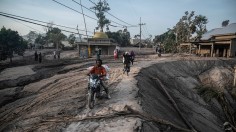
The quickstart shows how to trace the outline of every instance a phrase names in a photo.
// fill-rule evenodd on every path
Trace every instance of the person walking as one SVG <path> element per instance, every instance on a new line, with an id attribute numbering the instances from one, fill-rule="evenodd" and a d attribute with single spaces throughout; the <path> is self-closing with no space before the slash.
<path id="1" fill-rule="evenodd" d="M 114 52 L 114 60 L 117 60 L 118 52 L 117 54 L 117 49 L 115 49 Z"/>
<path id="2" fill-rule="evenodd" d="M 97 49 L 96 52 L 96 60 L 100 60 L 101 50 L 102 49 Z"/>
<path id="3" fill-rule="evenodd" d="M 135 54 L 133 50 L 132 50 L 130 54 L 131 58 L 131 60 L 132 66 L 135 58 Z"/>
<path id="4" fill-rule="evenodd" d="M 41 51 L 38 56 L 39 56 L 38 60 L 40 64 L 42 62 L 42 58 Z"/>
<path id="5" fill-rule="evenodd" d="M 60 59 L 60 50 L 58 50 L 57 57 L 58 55 L 58 59 Z"/>
<path id="6" fill-rule="evenodd" d="M 35 60 L 36 61 L 38 61 L 38 54 L 36 50 L 34 54 Z"/>
<path id="7" fill-rule="evenodd" d="M 127 72 L 127 76 L 130 71 L 130 69 L 131 55 L 130 57 L 129 52 L 125 52 L 123 55 L 123 61 L 124 65 L 123 74 L 126 72 Z"/>
<path id="8" fill-rule="evenodd" d="M 53 54 L 54 59 L 56 59 L 56 49 L 55 51 L 54 49 Z"/>

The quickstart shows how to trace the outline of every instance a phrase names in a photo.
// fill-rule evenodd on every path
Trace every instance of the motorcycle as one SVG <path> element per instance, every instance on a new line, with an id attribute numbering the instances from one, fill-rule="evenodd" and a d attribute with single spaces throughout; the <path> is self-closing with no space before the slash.
<path id="1" fill-rule="evenodd" d="M 103 96 L 103 91 L 101 89 L 101 81 L 100 76 L 94 74 L 90 74 L 89 77 L 88 82 L 89 80 L 88 87 L 88 105 L 90 109 L 93 109 L 96 103 L 97 99 L 98 98 L 102 98 Z"/>

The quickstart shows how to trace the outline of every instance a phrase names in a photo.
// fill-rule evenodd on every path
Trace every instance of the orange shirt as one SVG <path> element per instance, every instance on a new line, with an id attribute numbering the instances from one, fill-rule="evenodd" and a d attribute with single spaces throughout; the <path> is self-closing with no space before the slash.
<path id="1" fill-rule="evenodd" d="M 104 75 L 106 75 L 106 71 L 104 67 L 102 66 L 100 67 L 94 66 L 90 71 L 91 74 Z"/>

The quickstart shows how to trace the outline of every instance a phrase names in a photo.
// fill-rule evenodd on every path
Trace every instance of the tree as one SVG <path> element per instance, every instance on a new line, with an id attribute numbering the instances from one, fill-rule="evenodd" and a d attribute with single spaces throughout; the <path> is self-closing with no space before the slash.
<path id="1" fill-rule="evenodd" d="M 222 27 L 226 27 L 229 23 L 229 20 L 226 20 L 222 22 Z"/>
<path id="2" fill-rule="evenodd" d="M 50 41 L 48 42 L 52 42 L 54 44 L 54 48 L 55 46 L 58 50 L 60 43 L 61 45 L 61 41 L 65 39 L 66 37 L 62 32 L 61 34 L 61 30 L 58 28 L 53 28 L 46 33 L 46 38 Z"/>
<path id="3" fill-rule="evenodd" d="M 106 0 L 101 1 L 101 0 L 95 5 L 95 6 L 90 9 L 93 9 L 97 12 L 95 13 L 98 19 L 98 27 L 100 28 L 100 32 L 104 32 L 103 31 L 104 26 L 107 26 L 107 29 L 109 29 L 108 26 L 110 23 L 111 22 L 107 19 L 106 18 L 104 12 L 106 12 L 110 10 L 109 5 L 106 1 Z"/>
<path id="4" fill-rule="evenodd" d="M 46 27 L 44 27 L 44 29 L 46 32 L 50 32 L 48 31 L 52 30 L 54 24 L 52 20 L 51 22 L 48 22 Z"/>
<path id="5" fill-rule="evenodd" d="M 184 22 L 181 18 L 174 28 L 175 33 L 176 37 L 176 43 L 178 44 L 184 42 L 186 42 L 187 41 L 188 31 Z"/>
<path id="6" fill-rule="evenodd" d="M 23 56 L 24 52 L 27 47 L 27 42 L 23 40 L 24 39 L 20 36 L 19 35 L 17 31 L 12 31 L 11 29 L 7 29 L 4 27 L 3 27 L 0 32 L 0 59 L 3 60 L 7 60 L 5 59 L 10 58 L 10 62 L 12 62 L 12 58 L 14 53 L 19 55 Z"/>
<path id="7" fill-rule="evenodd" d="M 47 40 L 46 41 L 46 37 L 45 37 L 40 34 L 39 34 L 37 38 L 35 39 L 35 43 L 42 45 L 41 46 L 45 45 Z"/>
<path id="8" fill-rule="evenodd" d="M 197 15 L 196 17 L 195 15 L 194 24 L 194 29 L 195 27 L 194 31 L 195 30 L 197 34 L 197 38 L 200 39 L 201 38 L 203 34 L 207 32 L 206 25 L 208 22 L 208 18 L 207 20 L 206 16 L 201 15 Z"/>
<path id="9" fill-rule="evenodd" d="M 34 43 L 35 42 L 35 38 L 37 38 L 38 34 L 34 31 L 30 31 L 27 35 L 28 42 L 30 43 Z"/>
<path id="10" fill-rule="evenodd" d="M 119 30 L 116 32 L 111 32 L 109 31 L 105 33 L 109 36 L 108 37 L 113 39 L 119 44 L 124 47 L 125 46 L 130 45 L 130 40 L 129 42 L 130 38 L 130 32 L 126 31 L 128 30 L 121 31 L 123 30 Z"/>
<path id="11" fill-rule="evenodd" d="M 76 38 L 74 34 L 70 34 L 68 38 L 69 43 L 72 45 L 76 42 L 75 41 Z"/>
<path id="12" fill-rule="evenodd" d="M 187 10 L 185 13 L 185 14 L 172 29 L 168 29 L 168 31 L 160 35 L 155 36 L 154 40 L 154 43 L 159 44 L 163 44 L 166 51 L 167 52 L 176 52 L 177 48 L 179 44 L 184 42 L 188 42 L 192 41 L 190 39 L 192 35 L 196 33 L 196 38 L 199 39 L 201 38 L 203 34 L 207 31 L 206 26 L 207 22 L 208 24 L 208 18 L 207 20 L 206 16 L 200 15 L 195 15 L 194 11 L 191 11 L 190 14 Z"/>
<path id="13" fill-rule="evenodd" d="M 179 21 L 174 28 L 174 30 L 176 37 L 176 43 L 178 44 L 184 42 L 190 42 L 190 37 L 191 39 L 192 34 L 196 33 L 197 34 L 197 38 L 200 39 L 202 36 L 207 30 L 206 27 L 207 22 L 208 24 L 208 18 L 207 20 L 206 16 L 200 15 L 195 16 L 194 10 L 189 13 L 190 12 L 186 11 L 185 14 Z"/>
<path id="14" fill-rule="evenodd" d="M 165 52 L 176 52 L 176 50 L 175 37 L 176 37 L 174 33 L 174 30 L 170 29 L 168 29 L 168 31 L 160 35 L 155 36 L 154 40 L 153 40 L 155 44 L 158 44 L 162 46 L 165 50 Z"/>
<path id="15" fill-rule="evenodd" d="M 187 10 L 185 13 L 185 16 L 182 17 L 182 19 L 184 23 L 187 30 L 187 39 L 188 43 L 190 39 L 192 33 L 196 31 L 193 30 L 195 30 L 194 25 L 194 21 L 192 20 L 195 12 L 193 11 L 190 12 L 190 14 Z"/>
<path id="16" fill-rule="evenodd" d="M 152 39 L 152 35 L 149 35 L 148 39 L 147 37 L 145 41 L 145 43 L 148 45 L 146 46 L 151 48 L 153 46 Z"/>

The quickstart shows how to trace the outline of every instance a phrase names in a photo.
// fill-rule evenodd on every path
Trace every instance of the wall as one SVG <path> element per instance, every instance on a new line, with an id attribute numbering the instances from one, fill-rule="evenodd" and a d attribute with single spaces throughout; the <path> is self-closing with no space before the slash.
<path id="1" fill-rule="evenodd" d="M 232 39 L 231 42 L 231 57 L 235 57 L 236 55 L 236 39 Z"/>

